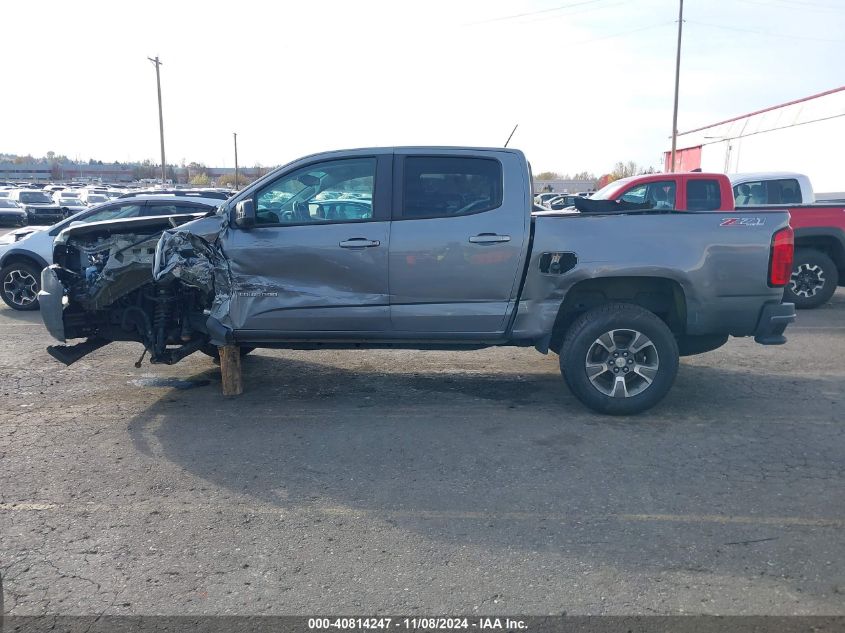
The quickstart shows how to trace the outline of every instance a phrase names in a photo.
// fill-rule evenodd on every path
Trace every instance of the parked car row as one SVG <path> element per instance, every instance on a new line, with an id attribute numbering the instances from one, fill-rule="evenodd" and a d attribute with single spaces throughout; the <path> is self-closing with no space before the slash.
<path id="1" fill-rule="evenodd" d="M 168 190 L 156 189 L 152 190 L 136 187 L 93 185 L 62 185 L 50 184 L 42 186 L 22 183 L 0 183 L 0 201 L 5 201 L 0 204 L 0 224 L 8 226 L 49 226 L 94 205 L 101 204 L 120 197 L 132 196 L 144 193 L 163 195 L 191 194 L 224 200 L 232 193 L 228 190 L 214 189 L 182 189 Z"/>

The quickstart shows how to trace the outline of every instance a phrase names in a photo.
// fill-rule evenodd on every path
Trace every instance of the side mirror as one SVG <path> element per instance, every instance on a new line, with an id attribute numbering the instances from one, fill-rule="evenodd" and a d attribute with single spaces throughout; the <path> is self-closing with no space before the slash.
<path id="1" fill-rule="evenodd" d="M 246 199 L 237 203 L 235 207 L 234 218 L 234 224 L 241 229 L 249 229 L 255 226 L 256 219 L 254 203 L 252 199 Z"/>

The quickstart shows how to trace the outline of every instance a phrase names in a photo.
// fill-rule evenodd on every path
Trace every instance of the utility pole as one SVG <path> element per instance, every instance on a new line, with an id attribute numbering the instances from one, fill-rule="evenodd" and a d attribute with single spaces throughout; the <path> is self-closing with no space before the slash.
<path id="1" fill-rule="evenodd" d="M 162 102 L 160 80 L 160 65 L 162 65 L 157 55 L 155 58 L 148 58 L 155 66 L 156 70 L 156 74 L 158 98 L 158 104 L 160 131 L 161 157 L 161 173 L 162 185 L 164 185 L 166 180 L 166 169 L 165 152 L 163 126 Z"/>
<path id="2" fill-rule="evenodd" d="M 235 175 L 234 188 L 236 191 L 239 189 L 238 184 L 238 166 L 237 143 L 237 133 L 233 131 L 234 143 L 234 153 Z"/>
<path id="3" fill-rule="evenodd" d="M 682 32 L 683 16 L 683 0 L 679 0 L 680 6 L 679 13 L 675 76 L 674 99 L 672 130 L 672 138 L 670 162 L 670 172 L 675 172 L 676 149 L 677 143 L 677 125 L 679 92 L 679 82 L 681 51 Z"/>

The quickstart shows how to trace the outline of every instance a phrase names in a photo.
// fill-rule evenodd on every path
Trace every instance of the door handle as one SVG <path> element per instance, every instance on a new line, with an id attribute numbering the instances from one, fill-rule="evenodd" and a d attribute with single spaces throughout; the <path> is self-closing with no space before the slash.
<path id="1" fill-rule="evenodd" d="M 492 233 L 483 233 L 469 238 L 469 242 L 481 244 L 491 244 L 507 242 L 511 241 L 511 237 L 507 235 L 500 235 Z"/>
<path id="2" fill-rule="evenodd" d="M 342 248 L 363 248 L 376 247 L 380 246 L 380 240 L 370 240 L 366 238 L 358 237 L 356 238 L 352 238 L 339 242 L 339 246 Z"/>

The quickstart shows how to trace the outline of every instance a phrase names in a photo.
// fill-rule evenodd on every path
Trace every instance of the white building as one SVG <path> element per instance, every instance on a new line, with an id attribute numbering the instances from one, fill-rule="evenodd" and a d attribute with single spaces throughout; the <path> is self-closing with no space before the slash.
<path id="1" fill-rule="evenodd" d="M 845 86 L 679 133 L 675 167 L 680 171 L 700 168 L 704 171 L 733 173 L 742 172 L 785 171 L 805 173 L 809 176 L 817 193 L 845 191 L 845 164 L 842 159 L 842 144 L 845 139 Z M 665 154 L 667 171 L 670 163 L 669 151 Z"/>

